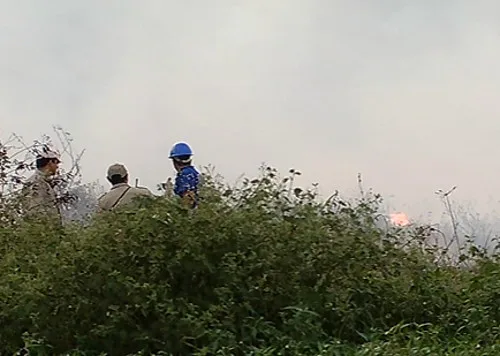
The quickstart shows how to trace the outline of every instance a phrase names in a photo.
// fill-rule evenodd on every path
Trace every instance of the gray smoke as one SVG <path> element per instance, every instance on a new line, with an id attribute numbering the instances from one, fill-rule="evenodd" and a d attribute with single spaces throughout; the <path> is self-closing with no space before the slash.
<path id="1" fill-rule="evenodd" d="M 104 193 L 104 189 L 98 182 L 94 182 L 77 186 L 71 189 L 69 192 L 75 199 L 65 206 L 62 212 L 63 221 L 66 223 L 76 222 L 84 224 L 89 223 L 96 210 L 98 197 Z"/>

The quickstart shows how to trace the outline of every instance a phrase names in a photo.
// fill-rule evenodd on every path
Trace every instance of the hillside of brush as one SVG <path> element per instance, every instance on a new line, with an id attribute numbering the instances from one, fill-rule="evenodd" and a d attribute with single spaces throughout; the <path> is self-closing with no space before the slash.
<path id="1" fill-rule="evenodd" d="M 161 197 L 138 200 L 134 206 L 97 217 L 87 226 L 74 225 L 58 228 L 45 220 L 5 223 L 0 226 L 0 354 L 9 356 L 21 351 L 35 355 L 353 355 L 500 355 L 498 326 L 500 321 L 500 265 L 495 254 L 487 254 L 473 246 L 459 258 L 469 269 L 446 264 L 440 249 L 429 242 L 428 230 L 424 228 L 405 230 L 381 227 L 377 220 L 380 199 L 373 195 L 347 201 L 335 196 L 321 202 L 312 190 L 302 190 L 290 184 L 293 176 L 281 180 L 272 169 L 266 169 L 258 179 L 245 181 L 237 188 L 229 190 L 221 183 L 207 176 L 201 193 L 202 201 L 197 211 L 186 210 L 177 200 Z"/>

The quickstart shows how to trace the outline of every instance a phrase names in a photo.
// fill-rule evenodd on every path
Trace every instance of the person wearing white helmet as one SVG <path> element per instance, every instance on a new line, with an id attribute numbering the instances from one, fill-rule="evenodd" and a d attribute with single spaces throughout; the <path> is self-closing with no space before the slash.
<path id="1" fill-rule="evenodd" d="M 115 208 L 124 206 L 130 204 L 136 197 L 145 196 L 153 197 L 152 193 L 149 189 L 141 187 L 133 187 L 128 184 L 128 171 L 124 165 L 116 163 L 109 167 L 107 173 L 107 179 L 112 186 L 110 191 L 101 196 L 98 200 L 98 213 L 114 210 Z"/>
<path id="2" fill-rule="evenodd" d="M 53 186 L 53 178 L 56 174 L 61 161 L 57 152 L 46 149 L 37 155 L 36 160 L 36 169 L 34 173 L 25 183 L 23 189 L 26 199 L 26 213 L 29 215 L 42 214 L 61 221 L 61 215 L 60 208 L 57 200 L 57 196 Z"/>

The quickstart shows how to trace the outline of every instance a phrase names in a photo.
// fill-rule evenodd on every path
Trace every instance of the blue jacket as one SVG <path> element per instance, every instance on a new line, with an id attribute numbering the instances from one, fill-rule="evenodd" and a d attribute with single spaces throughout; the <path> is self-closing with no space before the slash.
<path id="1" fill-rule="evenodd" d="M 188 166 L 182 168 L 177 174 L 175 179 L 174 192 L 177 196 L 182 197 L 187 193 L 190 192 L 194 194 L 195 203 L 195 207 L 198 201 L 198 186 L 200 179 L 200 175 L 198 171 L 192 166 Z"/>

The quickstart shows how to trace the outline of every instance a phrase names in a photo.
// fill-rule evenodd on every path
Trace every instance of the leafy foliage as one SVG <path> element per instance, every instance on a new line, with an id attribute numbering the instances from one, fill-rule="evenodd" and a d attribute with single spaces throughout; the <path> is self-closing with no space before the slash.
<path id="1" fill-rule="evenodd" d="M 428 244 L 426 228 L 406 230 L 380 227 L 377 220 L 380 197 L 370 193 L 349 202 L 335 195 L 324 201 L 317 200 L 315 188 L 302 190 L 293 184 L 297 171 L 282 179 L 272 168 L 264 167 L 257 179 L 244 179 L 237 187 L 229 187 L 211 174 L 205 174 L 200 207 L 194 211 L 184 209 L 176 200 L 163 197 L 140 199 L 132 207 L 97 217 L 87 226 L 73 225 L 61 230 L 44 221 L 0 226 L 0 354 L 29 352 L 34 355 L 70 354 L 75 355 L 176 355 L 183 354 L 206 355 L 401 355 L 490 355 L 497 354 L 500 286 L 498 258 L 472 248 L 466 257 L 476 263 L 474 268 L 464 269 L 438 263 L 441 250 Z"/>

